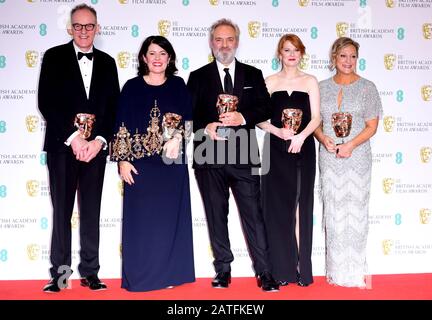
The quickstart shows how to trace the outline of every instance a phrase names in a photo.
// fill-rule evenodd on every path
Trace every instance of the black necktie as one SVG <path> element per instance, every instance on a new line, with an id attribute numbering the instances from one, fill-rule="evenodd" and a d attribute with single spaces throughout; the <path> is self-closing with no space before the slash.
<path id="1" fill-rule="evenodd" d="M 232 79 L 229 72 L 229 68 L 224 68 L 225 73 L 224 82 L 224 88 L 225 93 L 230 94 L 234 93 L 233 92 L 233 84 Z"/>
<path id="2" fill-rule="evenodd" d="M 93 56 L 93 52 L 86 53 L 80 52 L 78 52 L 77 57 L 78 55 L 78 60 L 79 60 L 84 56 L 85 56 L 90 60 L 92 60 Z"/>

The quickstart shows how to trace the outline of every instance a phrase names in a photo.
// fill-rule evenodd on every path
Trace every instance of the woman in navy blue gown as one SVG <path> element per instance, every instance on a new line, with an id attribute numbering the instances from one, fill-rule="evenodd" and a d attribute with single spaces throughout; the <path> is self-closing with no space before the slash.
<path id="1" fill-rule="evenodd" d="M 182 150 L 185 122 L 191 119 L 191 100 L 183 79 L 173 74 L 177 71 L 175 64 L 176 57 L 173 47 L 166 38 L 159 36 L 150 36 L 144 41 L 139 53 L 139 61 L 138 76 L 127 81 L 122 89 L 116 121 L 119 130 L 112 146 L 111 158 L 119 163 L 119 172 L 124 184 L 122 246 L 122 287 L 129 291 L 147 291 L 170 287 L 195 281 L 192 235 L 191 210 L 188 167 Z"/>

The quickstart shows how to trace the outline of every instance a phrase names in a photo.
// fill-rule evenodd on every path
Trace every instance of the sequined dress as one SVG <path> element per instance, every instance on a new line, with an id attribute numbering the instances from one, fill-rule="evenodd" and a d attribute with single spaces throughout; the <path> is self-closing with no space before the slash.
<path id="1" fill-rule="evenodd" d="M 368 231 L 368 209 L 370 193 L 372 157 L 370 144 L 369 140 L 354 149 L 351 158 L 336 158 L 334 153 L 329 153 L 321 143 L 319 147 L 319 163 L 320 181 L 323 204 L 323 226 L 325 230 L 326 244 L 326 273 L 327 281 L 332 284 L 349 287 L 364 287 L 367 272 L 366 251 Z M 349 85 L 340 86 L 331 78 L 320 82 L 321 108 L 321 114 L 324 134 L 333 138 L 337 144 L 343 141 L 335 135 L 331 122 L 332 113 L 338 112 L 337 99 L 341 87 L 343 92 L 341 111 L 352 113 L 352 126 L 350 134 L 345 140 L 345 143 L 359 134 L 365 128 L 365 122 L 381 115 L 382 109 L 380 98 L 376 87 L 371 81 L 361 78 Z"/>

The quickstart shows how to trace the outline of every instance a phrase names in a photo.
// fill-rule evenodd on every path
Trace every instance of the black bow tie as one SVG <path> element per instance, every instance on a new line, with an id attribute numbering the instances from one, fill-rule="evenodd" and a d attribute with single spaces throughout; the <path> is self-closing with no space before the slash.
<path id="1" fill-rule="evenodd" d="M 79 60 L 84 56 L 85 56 L 90 60 L 92 60 L 93 56 L 93 52 L 86 53 L 80 52 L 78 52 L 77 57 L 78 55 L 78 60 Z"/>

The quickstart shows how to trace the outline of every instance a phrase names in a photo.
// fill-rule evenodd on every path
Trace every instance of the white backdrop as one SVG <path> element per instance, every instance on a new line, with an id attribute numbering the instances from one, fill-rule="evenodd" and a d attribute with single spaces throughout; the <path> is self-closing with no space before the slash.
<path id="1" fill-rule="evenodd" d="M 209 1 L 205 0 L 96 0 L 88 1 L 60 0 L 0 0 L 0 279 L 48 279 L 49 255 L 52 216 L 46 165 L 46 155 L 41 151 L 44 133 L 44 122 L 37 108 L 37 85 L 43 53 L 50 47 L 70 41 L 65 29 L 71 7 L 83 2 L 93 5 L 98 12 L 101 33 L 96 39 L 96 47 L 109 53 L 116 59 L 121 83 L 136 75 L 137 53 L 144 38 L 153 34 L 162 34 L 172 42 L 178 57 L 179 75 L 187 80 L 189 72 L 209 62 L 208 29 L 212 22 L 223 17 L 230 18 L 240 25 L 241 32 L 238 58 L 261 69 L 266 77 L 279 68 L 274 55 L 279 37 L 286 33 L 297 33 L 305 43 L 307 52 L 302 69 L 322 80 L 331 75 L 327 68 L 330 44 L 340 35 L 350 36 L 361 44 L 358 74 L 373 81 L 378 87 L 384 107 L 384 118 L 373 141 L 373 173 L 368 250 L 369 270 L 371 274 L 432 272 L 432 160 L 421 157 L 421 152 L 430 154 L 432 143 L 432 0 L 302 0 Z M 101 217 L 100 278 L 120 278 L 121 195 L 115 163 L 108 163 L 106 172 Z M 209 277 L 214 275 L 204 212 L 192 169 L 190 170 L 196 277 Z M 232 265 L 234 276 L 253 276 L 251 264 L 243 238 L 235 205 L 231 203 L 229 220 L 232 249 L 236 258 Z M 321 222 L 321 208 L 317 183 L 314 217 L 313 269 L 315 275 L 324 275 L 324 241 Z M 75 208 L 73 219 L 73 270 L 79 258 L 78 234 L 79 214 Z"/>

